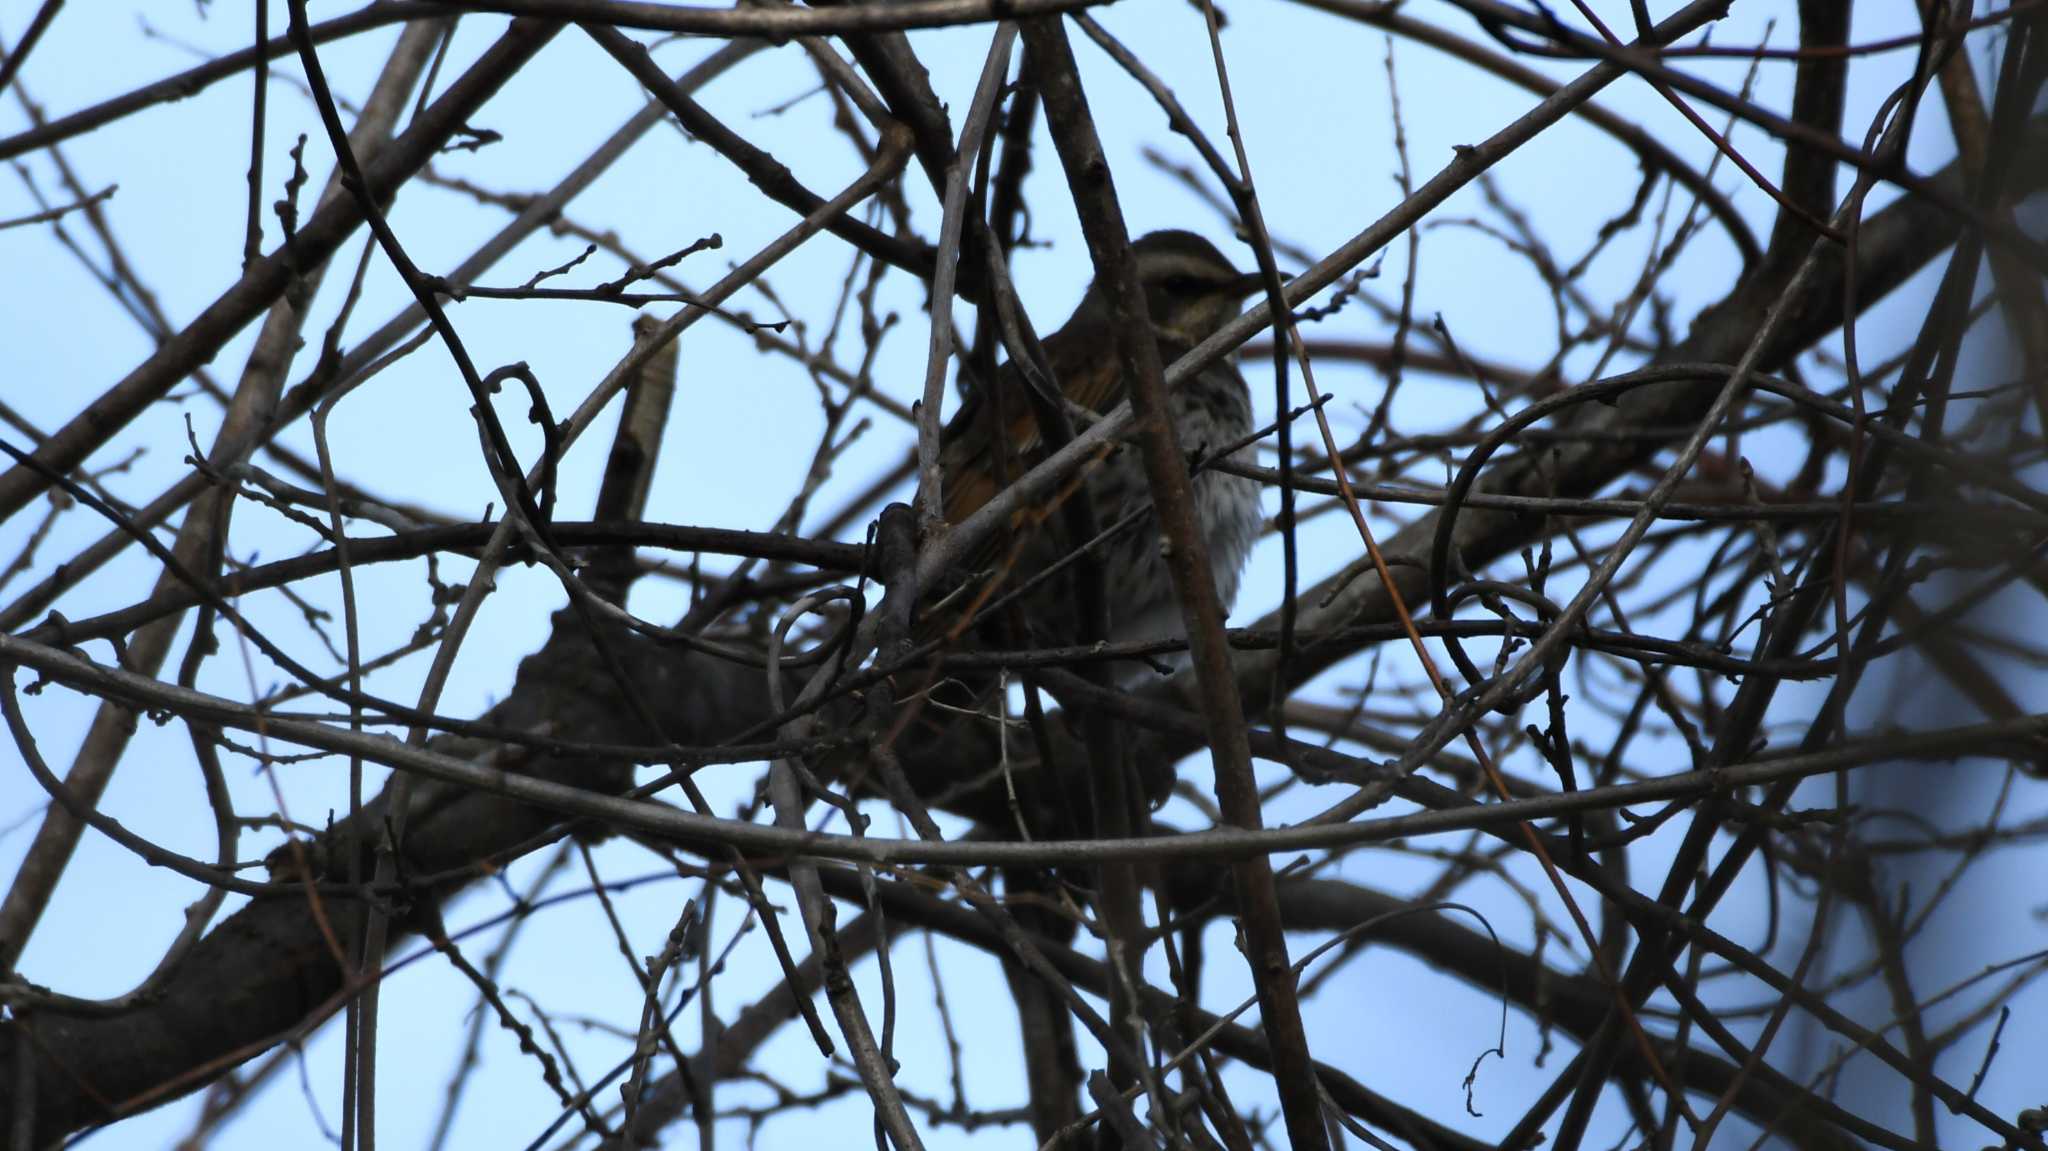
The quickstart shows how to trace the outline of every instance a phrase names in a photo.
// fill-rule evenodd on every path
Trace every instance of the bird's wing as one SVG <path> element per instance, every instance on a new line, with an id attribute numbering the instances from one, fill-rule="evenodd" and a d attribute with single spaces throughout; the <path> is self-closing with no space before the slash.
<path id="1" fill-rule="evenodd" d="M 1043 438 L 1028 384 L 1012 363 L 998 371 L 994 387 L 976 392 L 943 430 L 940 454 L 942 513 L 949 524 L 959 524 L 990 502 L 1002 488 L 997 478 L 1014 479 L 1043 459 Z M 943 609 L 925 612 L 914 631 L 919 642 L 947 635 L 1005 585 L 1012 566 L 1033 570 L 1054 558 L 1059 548 L 1039 530 L 1076 487 L 1069 483 L 1040 505 L 1023 509 L 962 563 L 959 572 L 989 571 L 993 578 L 931 589 L 931 594 L 960 598 Z M 1050 373 L 1068 401 L 1105 413 L 1123 398 L 1124 390 L 1107 331 L 1078 315 L 1042 343 Z M 1003 469 L 997 472 L 998 451 L 1003 452 Z M 993 398 L 1000 394 L 1001 421 Z"/>
<path id="2" fill-rule="evenodd" d="M 990 501 L 999 489 L 995 460 L 998 448 L 996 406 L 979 393 L 947 427 L 940 455 L 943 513 L 948 523 L 958 524 Z M 1069 401 L 1103 413 L 1122 398 L 1121 376 L 1114 358 L 1099 353 L 1096 340 L 1059 338 L 1071 334 L 1064 331 L 1045 341 L 1044 349 L 1055 380 Z M 1036 463 L 1043 439 L 1028 386 L 1013 365 L 1006 365 L 998 374 L 995 390 L 1002 392 L 1005 422 L 1000 443 L 1007 443 L 1006 474 L 1012 479 Z"/>

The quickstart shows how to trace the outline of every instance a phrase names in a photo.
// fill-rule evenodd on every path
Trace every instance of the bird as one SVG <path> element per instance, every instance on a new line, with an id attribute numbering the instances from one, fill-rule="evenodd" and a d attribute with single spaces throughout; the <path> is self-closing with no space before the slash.
<path id="1" fill-rule="evenodd" d="M 1182 637 L 1184 632 L 1138 444 L 1119 440 L 1084 472 L 1079 485 L 1090 494 L 1099 531 L 1139 511 L 1137 522 L 1099 547 L 1110 643 Z M 1027 381 L 1015 363 L 1005 363 L 990 387 L 976 388 L 942 432 L 938 466 L 943 519 L 957 526 L 1048 453 Z M 1143 235 L 1131 247 L 1162 363 L 1170 363 L 1233 320 L 1264 282 L 1258 273 L 1243 273 L 1209 241 L 1187 230 L 1162 230 Z M 989 627 L 970 622 L 975 611 L 1060 558 L 1078 541 L 1064 540 L 1058 504 L 1075 490 L 1070 484 L 1050 501 L 1025 509 L 1012 520 L 1010 538 L 985 548 L 971 576 L 941 590 L 926 612 L 920 634 L 989 641 Z M 1099 281 L 1090 284 L 1069 320 L 1042 341 L 1044 362 L 1065 401 L 1101 415 L 1112 411 L 1129 393 L 1117 355 L 1111 287 Z M 1229 458 L 1250 464 L 1251 403 L 1247 384 L 1233 366 L 1220 360 L 1181 384 L 1168 397 L 1181 451 L 1193 462 L 1229 449 Z M 1256 481 L 1208 467 L 1193 476 L 1193 492 L 1216 586 L 1226 612 L 1235 598 L 1245 562 L 1262 524 Z M 1073 595 L 1061 576 L 1022 597 L 1023 616 L 1033 645 L 1074 642 L 1083 635 Z M 1125 682 L 1145 674 L 1144 663 L 1120 661 L 1114 675 Z M 1185 664 L 1184 655 L 1154 663 L 1166 671 Z"/>

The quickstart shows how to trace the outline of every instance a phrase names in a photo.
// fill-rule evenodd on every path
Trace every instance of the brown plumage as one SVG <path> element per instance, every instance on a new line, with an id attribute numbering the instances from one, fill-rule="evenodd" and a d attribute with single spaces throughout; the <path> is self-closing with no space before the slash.
<path id="1" fill-rule="evenodd" d="M 1169 363 L 1239 314 L 1244 299 L 1258 290 L 1258 276 L 1242 274 L 1206 240 L 1184 231 L 1160 231 L 1138 239 L 1132 247 L 1163 361 Z M 1001 403 L 978 391 L 944 430 L 940 459 L 943 514 L 957 524 L 988 502 L 1000 488 L 995 454 L 1007 440 L 1006 477 L 1016 477 L 1044 458 L 1044 444 L 1027 385 L 1014 365 L 1005 365 L 995 383 Z M 1099 548 L 1112 642 L 1182 634 L 1155 522 L 1149 516 Z M 973 574 L 928 609 L 920 631 L 927 636 L 965 632 L 964 614 L 1022 582 L 1068 551 L 1056 503 L 1031 509 L 1012 524 L 1013 538 L 985 551 Z M 1108 296 L 1102 285 L 1092 285 L 1066 324 L 1041 342 L 1053 378 L 1069 402 L 1098 413 L 1107 413 L 1127 396 L 1118 366 Z M 1243 380 L 1230 365 L 1218 363 L 1186 382 L 1168 398 L 1182 448 L 1193 457 L 1206 455 L 1249 434 L 1251 426 L 1249 395 Z M 1226 607 L 1234 597 L 1240 572 L 1260 523 L 1257 488 L 1250 480 L 1209 469 L 1195 476 L 1195 494 L 1219 589 Z M 1151 498 L 1136 444 L 1116 444 L 1082 478 L 1093 502 L 1098 528 L 1106 528 Z M 1071 642 L 1080 633 L 1063 574 L 1024 599 L 1025 618 L 1038 644 Z"/>

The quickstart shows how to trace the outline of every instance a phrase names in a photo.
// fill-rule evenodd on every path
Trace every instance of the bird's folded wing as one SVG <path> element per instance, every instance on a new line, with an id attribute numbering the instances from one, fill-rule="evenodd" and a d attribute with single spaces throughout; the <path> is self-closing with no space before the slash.
<path id="1" fill-rule="evenodd" d="M 978 394 L 947 427 L 940 455 L 943 513 L 948 523 L 959 524 L 990 501 L 998 490 L 996 463 L 996 406 Z M 1116 360 L 1094 341 L 1061 340 L 1054 337 L 1044 347 L 1055 378 L 1067 400 L 1099 413 L 1107 411 L 1124 396 Z M 1011 480 L 1039 461 L 1043 439 L 1028 386 L 1013 366 L 1006 365 L 998 375 L 996 387 L 1002 394 L 1005 474 Z"/>

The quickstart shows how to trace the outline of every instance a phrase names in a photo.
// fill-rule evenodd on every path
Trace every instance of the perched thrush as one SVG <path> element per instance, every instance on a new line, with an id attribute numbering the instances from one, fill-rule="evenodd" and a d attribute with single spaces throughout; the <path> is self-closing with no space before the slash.
<path id="1" fill-rule="evenodd" d="M 1145 514 L 1097 548 L 1112 642 L 1177 637 L 1184 634 L 1138 445 L 1123 441 L 1082 475 L 1098 528 L 1110 528 L 1135 510 Z M 1027 384 L 1014 363 L 1000 370 L 992 388 L 977 389 L 943 432 L 940 462 L 943 514 L 949 523 L 959 523 L 990 500 L 1006 483 L 1045 458 L 1045 443 Z M 1259 276 L 1240 273 L 1210 242 L 1187 231 L 1154 231 L 1133 243 L 1133 252 L 1162 361 L 1169 364 L 1238 315 L 1246 298 L 1259 290 Z M 962 615 L 1023 583 L 1083 541 L 1066 539 L 1056 501 L 1022 511 L 1013 521 L 1011 537 L 992 548 L 975 577 L 926 610 L 925 634 L 966 633 Z M 1092 283 L 1068 322 L 1041 342 L 1051 374 L 1068 403 L 1106 414 L 1127 397 L 1127 385 L 1118 363 L 1109 289 Z M 1183 383 L 1168 398 L 1180 446 L 1191 461 L 1205 458 L 1245 438 L 1252 428 L 1248 387 L 1233 367 L 1219 361 Z M 1195 499 L 1219 595 L 1228 609 L 1261 521 L 1255 481 L 1206 468 L 1192 479 Z M 1028 635 L 1012 639 L 1042 644 L 1074 642 L 1082 633 L 1066 573 L 1060 573 L 1022 600 Z M 1233 457 L 1249 460 L 1248 446 Z"/>

